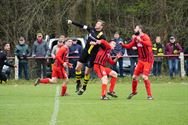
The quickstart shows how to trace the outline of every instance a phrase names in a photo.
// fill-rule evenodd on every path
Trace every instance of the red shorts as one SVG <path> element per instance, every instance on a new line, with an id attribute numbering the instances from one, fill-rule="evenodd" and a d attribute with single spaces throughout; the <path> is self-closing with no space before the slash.
<path id="1" fill-rule="evenodd" d="M 103 65 L 94 64 L 94 70 L 98 77 L 101 78 L 104 76 L 110 75 L 109 74 L 112 70 L 109 68 L 102 66 Z"/>
<path id="2" fill-rule="evenodd" d="M 52 68 L 52 77 L 61 78 L 59 79 L 64 79 L 68 78 L 67 72 L 65 71 L 64 67 L 59 67 L 55 65 L 53 65 Z"/>
<path id="3" fill-rule="evenodd" d="M 136 66 L 134 71 L 134 75 L 139 76 L 141 73 L 147 76 L 149 76 L 151 70 L 153 65 L 153 63 L 146 62 L 142 61 L 139 60 L 137 65 Z"/>

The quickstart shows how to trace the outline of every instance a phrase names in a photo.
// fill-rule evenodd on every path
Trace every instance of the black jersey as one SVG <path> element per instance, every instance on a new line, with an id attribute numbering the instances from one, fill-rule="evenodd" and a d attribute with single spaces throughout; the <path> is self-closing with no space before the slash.
<path id="1" fill-rule="evenodd" d="M 86 30 L 89 32 L 88 37 L 85 48 L 84 49 L 80 58 L 79 59 L 80 62 L 82 63 L 86 63 L 86 64 L 89 68 L 93 67 L 95 58 L 98 52 L 100 47 L 104 48 L 103 47 L 103 45 L 91 45 L 90 43 L 91 41 L 94 42 L 97 40 L 101 40 L 102 39 L 106 40 L 106 38 L 104 34 L 103 35 L 103 31 L 95 31 L 97 30 L 93 27 L 91 27 L 84 25 L 74 22 L 71 23 L 76 26 L 77 26 Z"/>
<path id="2" fill-rule="evenodd" d="M 72 22 L 73 25 L 77 26 L 86 30 L 90 33 L 89 34 L 88 36 L 91 36 L 96 39 L 99 40 L 103 39 L 106 40 L 106 38 L 104 34 L 103 35 L 103 31 L 95 31 L 97 30 L 93 27 L 88 27 L 90 26 L 80 24 L 76 22 Z M 94 55 L 92 54 L 97 54 L 98 50 L 100 46 L 101 45 L 97 45 L 93 46 L 95 45 L 90 45 L 90 42 L 95 40 L 91 39 L 93 38 L 88 37 L 85 48 L 84 47 L 84 52 L 88 52 L 86 53 L 90 54 Z"/>

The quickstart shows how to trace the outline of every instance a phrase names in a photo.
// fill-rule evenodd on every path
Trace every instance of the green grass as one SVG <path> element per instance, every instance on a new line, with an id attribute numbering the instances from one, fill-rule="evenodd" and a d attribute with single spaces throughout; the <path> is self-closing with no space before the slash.
<path id="1" fill-rule="evenodd" d="M 151 78 L 152 84 L 152 88 L 154 99 L 153 101 L 146 100 L 146 93 L 144 85 L 142 81 L 139 83 L 138 90 L 138 95 L 131 100 L 126 99 L 131 90 L 130 78 L 122 78 L 124 79 L 119 79 L 116 87 L 116 91 L 119 96 L 117 99 L 112 98 L 111 100 L 107 101 L 103 101 L 99 100 L 100 96 L 101 88 L 99 80 L 95 80 L 91 81 L 85 94 L 81 96 L 76 95 L 75 90 L 75 85 L 73 84 L 73 80 L 70 80 L 70 84 L 68 86 L 68 91 L 71 96 L 63 97 L 58 97 L 59 103 L 59 110 L 56 125 L 188 125 L 188 82 L 187 78 L 183 80 L 177 78 L 173 80 L 169 80 L 168 78 L 163 78 L 159 79 Z M 19 81 L 9 81 L 9 83 L 0 85 L 0 125 L 49 125 L 51 120 L 52 115 L 54 110 L 54 105 L 56 90 L 57 86 L 61 87 L 61 83 L 54 85 L 40 85 L 36 87 L 30 84 L 34 81 L 26 81 L 23 80 Z"/>

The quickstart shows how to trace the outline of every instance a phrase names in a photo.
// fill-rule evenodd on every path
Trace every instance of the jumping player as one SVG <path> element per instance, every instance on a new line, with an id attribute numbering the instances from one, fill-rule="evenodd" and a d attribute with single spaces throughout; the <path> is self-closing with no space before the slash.
<path id="1" fill-rule="evenodd" d="M 100 45 L 93 45 L 89 43 L 91 42 L 95 42 L 89 37 L 88 37 L 87 41 L 86 46 L 83 51 L 81 56 L 77 62 L 77 65 L 75 69 L 77 71 L 75 72 L 76 78 L 76 92 L 78 92 L 78 95 L 82 95 L 85 90 L 86 90 L 87 84 L 90 78 L 90 73 L 92 66 L 93 68 L 95 58 L 99 48 L 100 48 Z M 94 27 L 90 27 L 86 25 L 79 24 L 79 23 L 68 20 L 68 24 L 72 24 L 79 27 L 84 29 L 88 31 L 89 33 L 89 35 L 87 36 L 91 36 L 98 40 L 105 39 L 106 39 L 103 33 L 104 21 L 100 20 L 98 20 Z M 85 72 L 84 81 L 83 87 L 81 89 L 81 70 L 83 66 L 83 64 L 86 64 Z"/>
<path id="2" fill-rule="evenodd" d="M 129 44 L 125 44 L 121 43 L 121 45 L 125 48 L 133 48 L 131 47 L 136 46 L 138 49 L 138 63 L 134 71 L 134 73 L 132 83 L 132 92 L 128 97 L 127 99 L 131 99 L 133 96 L 137 94 L 138 77 L 141 73 L 142 75 L 143 81 L 144 81 L 148 97 L 147 98 L 148 100 L 152 100 L 153 99 L 150 86 L 150 82 L 148 78 L 149 75 L 152 68 L 153 62 L 154 62 L 154 58 L 152 50 L 152 43 L 149 36 L 143 32 L 143 26 L 141 25 L 137 25 L 134 30 L 135 34 L 132 36 L 132 40 Z"/>
<path id="3" fill-rule="evenodd" d="M 66 71 L 65 70 L 66 67 L 72 68 L 72 64 L 69 63 L 67 59 L 67 55 L 69 50 L 69 47 L 73 46 L 72 45 L 72 40 L 70 39 L 66 39 L 65 41 L 62 39 L 60 39 L 59 42 L 64 42 L 64 46 L 61 47 L 57 53 L 55 59 L 55 61 L 52 68 L 52 78 L 50 79 L 51 78 L 38 79 L 36 80 L 34 85 L 36 86 L 37 85 L 40 83 L 46 84 L 51 83 L 57 83 L 58 78 L 63 79 L 64 79 L 64 81 L 62 85 L 61 97 L 62 96 L 67 96 L 68 94 L 66 93 L 68 80 L 68 76 Z"/>
<path id="4" fill-rule="evenodd" d="M 120 59 L 121 55 L 122 54 L 117 54 L 117 56 L 113 61 L 110 57 L 110 51 L 115 48 L 116 44 L 116 42 L 115 41 L 111 41 L 110 44 L 106 41 L 104 40 L 97 40 L 96 44 L 101 44 L 105 46 L 105 48 L 100 48 L 100 50 L 98 52 L 94 62 L 94 70 L 99 78 L 101 79 L 102 83 L 102 89 L 101 96 L 101 100 L 109 100 L 109 97 L 106 96 L 106 93 L 111 96 L 116 98 L 119 97 L 115 94 L 114 89 L 117 79 L 117 73 L 111 69 L 106 67 L 105 67 L 107 62 L 108 62 L 113 65 L 114 64 L 115 64 L 119 57 Z M 108 80 L 108 76 L 111 76 L 110 85 L 109 91 L 107 93 L 107 86 Z"/>

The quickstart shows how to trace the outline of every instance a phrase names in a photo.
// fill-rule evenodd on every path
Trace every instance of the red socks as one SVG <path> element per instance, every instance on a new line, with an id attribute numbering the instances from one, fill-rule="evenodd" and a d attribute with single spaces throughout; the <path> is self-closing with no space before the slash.
<path id="1" fill-rule="evenodd" d="M 46 84 L 50 82 L 49 79 L 50 78 L 43 78 L 45 79 L 40 79 L 40 83 Z"/>
<path id="2" fill-rule="evenodd" d="M 61 96 L 64 96 L 66 92 L 67 88 L 66 84 L 63 84 L 62 87 Z"/>
<path id="3" fill-rule="evenodd" d="M 106 94 L 107 88 L 107 84 L 102 84 L 102 89 L 101 96 L 105 96 Z"/>
<path id="4" fill-rule="evenodd" d="M 144 80 L 145 85 L 147 93 L 148 96 L 152 96 L 150 84 L 150 81 L 148 80 Z"/>
<path id="5" fill-rule="evenodd" d="M 112 77 L 110 81 L 110 85 L 109 92 L 113 92 L 114 90 L 114 89 L 117 79 L 116 77 Z"/>
<path id="6" fill-rule="evenodd" d="M 132 93 L 136 93 L 137 90 L 138 80 L 133 80 L 132 83 Z"/>

